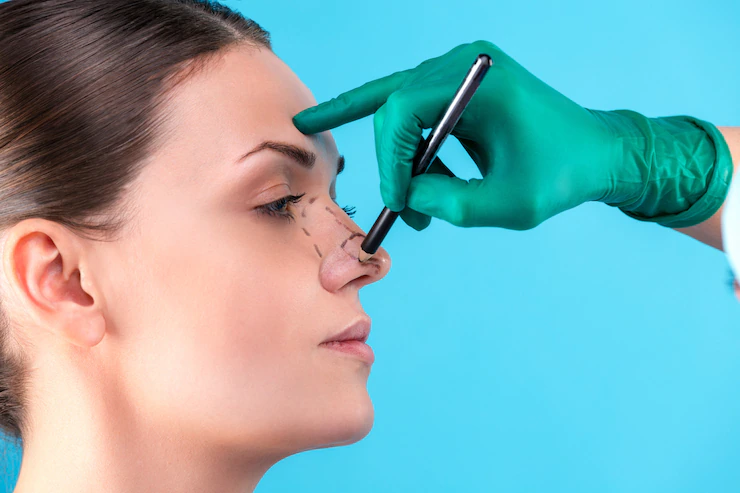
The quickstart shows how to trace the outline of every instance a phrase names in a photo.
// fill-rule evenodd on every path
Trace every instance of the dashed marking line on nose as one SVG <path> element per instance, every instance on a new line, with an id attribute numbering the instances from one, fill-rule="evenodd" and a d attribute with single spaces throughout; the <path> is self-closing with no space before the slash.
<path id="1" fill-rule="evenodd" d="M 340 246 L 340 248 L 344 249 L 344 247 L 348 241 L 350 241 L 354 238 L 359 236 L 363 237 L 367 236 L 365 235 L 360 233 L 354 232 L 353 233 L 351 236 L 344 240 Z"/>
<path id="2" fill-rule="evenodd" d="M 336 214 L 327 206 L 325 206 L 326 211 L 333 215 L 335 219 L 335 220 L 339 225 L 343 227 L 351 233 L 354 233 L 354 231 L 336 216 Z"/>
<path id="3" fill-rule="evenodd" d="M 352 258 L 359 261 L 359 257 L 352 254 L 345 249 L 346 243 L 357 237 L 364 237 L 367 235 L 354 231 L 342 221 L 341 221 L 330 207 L 325 206 L 325 210 L 333 216 L 336 222 L 352 234 L 341 243 L 340 248 L 348 255 Z M 375 269 L 377 274 L 381 271 L 381 266 L 378 260 L 374 258 L 371 258 L 362 264 L 370 266 L 371 264 Z M 324 258 L 317 244 L 313 244 L 315 250 L 320 258 Z M 301 213 L 301 217 L 306 217 L 306 208 L 304 207 Z M 312 197 L 308 202 L 313 205 L 317 197 Z M 311 236 L 306 228 L 301 228 L 307 236 Z"/>
<path id="4" fill-rule="evenodd" d="M 340 246 L 343 251 L 352 258 L 359 261 L 359 257 L 352 254 L 345 249 L 346 243 L 356 237 L 366 237 L 366 235 L 358 232 L 353 232 L 351 236 L 344 240 Z M 381 266 L 377 258 L 372 257 L 362 264 L 375 267 L 376 273 L 377 274 L 381 271 Z"/>
<path id="5" fill-rule="evenodd" d="M 318 197 L 311 197 L 308 202 L 309 204 L 313 204 L 315 202 Z M 303 207 L 302 211 L 301 212 L 301 217 L 306 217 L 306 207 Z"/>

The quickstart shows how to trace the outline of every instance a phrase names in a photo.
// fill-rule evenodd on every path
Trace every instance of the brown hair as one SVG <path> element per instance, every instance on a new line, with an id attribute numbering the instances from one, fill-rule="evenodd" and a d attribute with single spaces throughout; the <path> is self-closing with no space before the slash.
<path id="1" fill-rule="evenodd" d="M 173 88 L 223 52 L 222 48 L 243 44 L 271 49 L 270 36 L 257 23 L 212 0 L 11 0 L 0 5 L 0 233 L 27 218 L 41 218 L 60 223 L 84 237 L 108 241 L 133 217 L 124 200 L 125 187 L 135 179 L 148 157 L 163 139 L 162 124 L 168 120 L 164 105 Z M 0 427 L 12 438 L 21 439 L 27 431 L 24 407 L 28 378 L 27 363 L 12 331 L 5 298 L 0 300 Z"/>

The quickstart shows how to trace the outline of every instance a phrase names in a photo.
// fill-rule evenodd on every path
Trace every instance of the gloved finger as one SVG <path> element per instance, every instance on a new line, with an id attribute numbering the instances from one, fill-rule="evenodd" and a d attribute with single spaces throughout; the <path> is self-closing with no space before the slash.
<path id="1" fill-rule="evenodd" d="M 424 214 L 407 207 L 399 214 L 406 224 L 418 231 L 421 231 L 430 225 L 431 219 L 430 215 Z M 454 173 L 436 156 L 426 173 L 435 173 L 447 176 L 454 177 Z"/>
<path id="2" fill-rule="evenodd" d="M 408 189 L 407 206 L 421 213 L 439 218 L 457 226 L 465 227 L 472 226 L 470 218 L 470 211 L 480 196 L 479 189 L 481 180 L 474 179 L 469 181 L 437 174 L 423 174 L 413 178 Z"/>
<path id="3" fill-rule="evenodd" d="M 408 207 L 406 207 L 402 212 L 401 210 L 400 216 L 405 223 L 417 231 L 421 231 L 427 227 L 428 227 L 431 221 L 431 217 L 425 214 L 420 213 Z"/>
<path id="4" fill-rule="evenodd" d="M 345 92 L 328 101 L 301 111 L 293 117 L 293 123 L 303 134 L 312 134 L 324 131 L 364 117 L 373 113 L 382 105 L 393 92 L 402 86 L 408 75 L 413 69 L 403 70 L 366 83 L 361 86 Z"/>
<path id="5" fill-rule="evenodd" d="M 517 230 L 532 229 L 547 218 L 536 197 L 532 196 L 531 191 L 504 183 L 497 183 L 489 179 L 480 179 L 474 178 L 467 180 L 436 174 L 426 173 L 415 177 L 411 180 L 407 197 L 407 206 L 418 212 L 442 219 L 456 226 L 465 227 L 493 226 Z"/>
<path id="6" fill-rule="evenodd" d="M 421 142 L 423 129 L 431 127 L 441 116 L 453 97 L 457 86 L 452 80 L 440 80 L 434 83 L 421 86 L 410 86 L 399 90 L 391 94 L 384 105 L 375 113 L 374 124 L 376 151 L 379 167 L 381 196 L 386 207 L 394 211 L 402 211 L 405 206 L 405 199 L 412 173 L 413 159 Z"/>
<path id="7" fill-rule="evenodd" d="M 454 173 L 444 164 L 437 155 L 427 170 L 426 173 L 434 173 L 443 174 L 447 176 L 454 177 Z M 376 135 L 381 134 L 387 106 L 383 106 L 375 113 L 374 122 Z M 375 141 L 376 151 L 376 155 L 379 155 L 380 151 L 380 145 L 382 141 L 382 138 L 376 138 Z"/>
<path id="8" fill-rule="evenodd" d="M 412 74 L 418 71 L 448 75 L 449 71 L 444 60 L 453 59 L 460 51 L 469 50 L 473 43 L 467 43 L 458 46 L 439 56 L 426 60 L 416 67 L 394 73 L 366 83 L 359 87 L 343 93 L 328 101 L 302 111 L 293 117 L 294 124 L 303 134 L 312 134 L 331 129 L 363 117 L 375 112 L 387 99 L 395 91 L 403 87 Z M 465 74 L 461 72 L 460 77 Z"/>

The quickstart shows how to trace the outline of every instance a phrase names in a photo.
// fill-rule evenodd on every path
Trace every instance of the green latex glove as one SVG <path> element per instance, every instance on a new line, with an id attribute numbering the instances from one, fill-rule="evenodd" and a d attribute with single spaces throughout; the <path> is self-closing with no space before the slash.
<path id="1" fill-rule="evenodd" d="M 600 201 L 619 208 L 632 217 L 672 227 L 684 227 L 700 223 L 720 208 L 728 189 L 733 169 L 728 146 L 715 125 L 687 116 L 649 118 L 630 110 L 599 111 L 583 108 L 541 81 L 493 44 L 481 41 L 456 47 L 444 55 L 425 61 L 415 68 L 393 74 L 365 84 L 295 116 L 294 125 L 306 135 L 327 130 L 373 113 L 381 196 L 387 208 L 400 212 L 405 222 L 419 231 L 427 226 L 432 215 L 459 226 L 495 226 L 520 230 L 532 228 L 554 215 L 588 201 Z M 424 129 L 432 127 L 441 116 L 478 53 L 487 53 L 495 62 L 452 133 L 476 163 L 483 179 L 460 180 L 438 160 L 424 174 L 411 178 L 412 160 Z"/>

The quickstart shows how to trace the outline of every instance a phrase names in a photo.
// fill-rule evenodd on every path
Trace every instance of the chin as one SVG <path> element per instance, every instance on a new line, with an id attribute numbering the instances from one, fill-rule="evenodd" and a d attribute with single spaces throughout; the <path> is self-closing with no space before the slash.
<path id="1" fill-rule="evenodd" d="M 331 423 L 326 423 L 325 428 L 326 432 L 321 434 L 323 435 L 322 444 L 314 448 L 324 448 L 347 445 L 357 442 L 367 436 L 371 430 L 374 422 L 374 409 L 370 397 L 364 399 L 353 403 L 349 402 L 345 402 L 335 407 L 327 416 L 331 419 Z"/>

